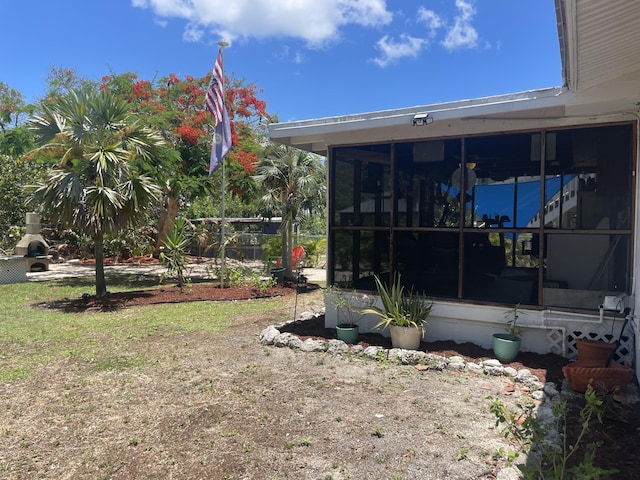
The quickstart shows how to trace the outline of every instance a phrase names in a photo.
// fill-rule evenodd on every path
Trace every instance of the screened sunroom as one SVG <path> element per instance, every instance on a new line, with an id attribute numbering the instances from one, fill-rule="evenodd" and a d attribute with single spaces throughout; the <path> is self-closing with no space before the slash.
<path id="1" fill-rule="evenodd" d="M 527 331 L 521 349 L 575 356 L 575 339 L 583 338 L 611 340 L 620 338 L 619 360 L 627 366 L 634 365 L 640 348 L 634 338 L 640 333 L 638 283 L 640 269 L 638 203 L 640 189 L 637 175 L 640 102 L 640 3 L 617 0 L 605 3 L 555 0 L 562 65 L 562 86 L 483 98 L 268 125 L 272 140 L 326 156 L 329 175 L 329 203 L 327 283 L 366 292 L 374 291 L 374 276 L 389 280 L 399 271 L 404 284 L 435 299 L 424 340 L 470 341 L 488 347 L 492 333 L 502 331 L 505 312 L 519 303 Z M 608 299 L 617 299 L 633 319 L 624 332 L 619 311 L 599 308 Z M 336 326 L 336 312 L 327 304 L 326 327 Z M 360 324 L 360 331 L 370 330 L 376 321 L 365 317 Z"/>
<path id="2" fill-rule="evenodd" d="M 460 137 L 433 140 L 336 147 L 330 149 L 329 260 L 329 282 L 357 289 L 374 289 L 373 276 L 398 271 L 406 285 L 433 297 L 491 303 L 574 308 L 597 310 L 604 296 L 615 292 L 629 292 L 631 267 L 634 128 L 630 123 Z"/>

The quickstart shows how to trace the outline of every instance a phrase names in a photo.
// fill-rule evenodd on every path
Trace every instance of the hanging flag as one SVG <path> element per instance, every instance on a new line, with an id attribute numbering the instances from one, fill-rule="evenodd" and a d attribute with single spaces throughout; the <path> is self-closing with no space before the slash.
<path id="1" fill-rule="evenodd" d="M 217 170 L 224 157 L 231 148 L 231 132 L 229 119 L 224 100 L 223 73 L 223 49 L 221 46 L 213 70 L 210 85 L 205 97 L 205 108 L 210 112 L 216 123 L 214 130 L 210 162 L 209 175 Z"/>

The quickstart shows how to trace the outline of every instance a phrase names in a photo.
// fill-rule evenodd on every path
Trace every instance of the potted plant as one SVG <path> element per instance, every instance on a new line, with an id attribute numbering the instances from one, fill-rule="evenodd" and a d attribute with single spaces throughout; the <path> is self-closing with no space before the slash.
<path id="1" fill-rule="evenodd" d="M 397 272 L 389 289 L 379 278 L 375 276 L 376 287 L 382 303 L 382 308 L 374 306 L 363 310 L 363 314 L 374 314 L 380 319 L 375 328 L 389 329 L 391 336 L 392 346 L 395 348 L 418 349 L 423 335 L 423 330 L 426 320 L 432 309 L 433 303 L 422 295 L 415 293 L 412 288 L 407 293 L 401 283 L 401 275 Z"/>
<path id="2" fill-rule="evenodd" d="M 519 311 L 519 303 L 506 313 L 506 333 L 497 333 L 493 334 L 493 349 L 495 357 L 502 363 L 510 363 L 517 357 L 521 343 L 521 336 L 522 328 L 518 325 Z"/>
<path id="3" fill-rule="evenodd" d="M 326 294 L 337 309 L 337 322 L 336 326 L 337 338 L 349 344 L 356 344 L 359 333 L 359 329 L 358 322 L 364 314 L 363 310 L 373 306 L 375 299 L 369 295 L 365 294 L 361 294 L 354 290 L 350 291 L 345 291 L 335 286 L 327 287 Z"/>

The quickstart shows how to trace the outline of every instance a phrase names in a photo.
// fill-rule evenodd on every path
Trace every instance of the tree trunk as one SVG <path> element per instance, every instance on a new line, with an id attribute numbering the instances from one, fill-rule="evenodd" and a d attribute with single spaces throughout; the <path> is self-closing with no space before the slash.
<path id="1" fill-rule="evenodd" d="M 106 295 L 107 291 L 104 269 L 104 239 L 103 232 L 99 230 L 94 239 L 95 244 L 94 248 L 95 264 L 96 286 L 96 296 L 102 296 Z"/>
<path id="2" fill-rule="evenodd" d="M 292 247 L 293 237 L 293 226 L 291 222 L 285 221 L 283 215 L 282 236 L 282 265 L 285 270 L 285 278 L 291 279 L 295 279 L 292 269 L 292 253 L 293 245 Z"/>
<path id="3" fill-rule="evenodd" d="M 158 255 L 165 239 L 166 239 L 176 219 L 179 209 L 179 200 L 171 196 L 169 192 L 165 194 L 158 221 L 158 236 L 155 247 L 154 256 Z"/>

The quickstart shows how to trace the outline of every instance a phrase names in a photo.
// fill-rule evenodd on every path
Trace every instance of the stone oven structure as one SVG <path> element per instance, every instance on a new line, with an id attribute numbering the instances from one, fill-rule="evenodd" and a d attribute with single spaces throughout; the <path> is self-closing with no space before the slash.
<path id="1" fill-rule="evenodd" d="M 52 257 L 48 254 L 49 250 L 49 246 L 40 233 L 40 223 L 38 214 L 32 212 L 26 214 L 26 233 L 18 243 L 15 248 L 15 256 L 26 256 L 26 271 L 32 272 L 37 271 L 45 271 L 49 270 L 49 265 Z"/>

